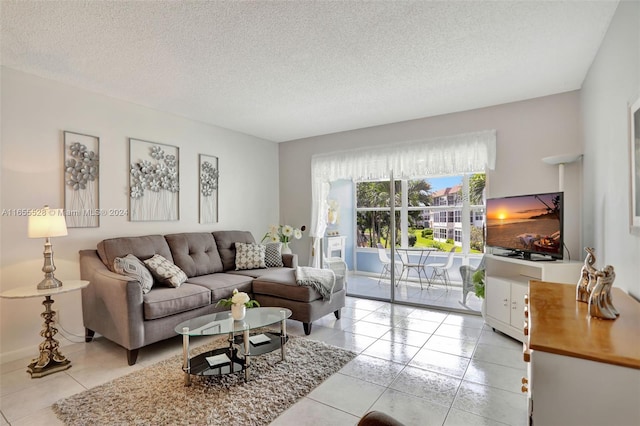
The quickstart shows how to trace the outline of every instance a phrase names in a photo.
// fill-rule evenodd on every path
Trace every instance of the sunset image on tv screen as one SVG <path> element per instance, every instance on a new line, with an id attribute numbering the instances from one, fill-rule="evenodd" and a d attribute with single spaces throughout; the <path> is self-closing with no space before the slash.
<path id="1" fill-rule="evenodd" d="M 491 199 L 487 200 L 487 217 L 486 245 L 501 248 L 546 254 L 562 254 L 561 222 L 562 218 L 562 193 L 542 194 L 510 197 Z"/>

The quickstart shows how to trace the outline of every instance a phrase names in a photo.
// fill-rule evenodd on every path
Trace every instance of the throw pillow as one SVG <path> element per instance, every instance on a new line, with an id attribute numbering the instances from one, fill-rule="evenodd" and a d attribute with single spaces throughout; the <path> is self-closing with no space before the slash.
<path id="1" fill-rule="evenodd" d="M 282 242 L 274 242 L 265 244 L 265 263 L 266 267 L 283 267 L 282 254 L 281 252 L 282 248 Z"/>
<path id="2" fill-rule="evenodd" d="M 242 270 L 262 268 L 266 268 L 265 261 L 265 246 L 253 243 L 245 243 L 235 242 L 236 252 L 236 270 Z"/>
<path id="3" fill-rule="evenodd" d="M 178 287 L 187 280 L 186 274 L 177 266 L 159 254 L 155 254 L 154 256 L 144 261 L 150 270 L 155 279 L 162 283 L 166 284 L 172 287 Z"/>
<path id="4" fill-rule="evenodd" d="M 149 293 L 153 285 L 153 277 L 145 265 L 137 257 L 132 254 L 129 254 L 124 257 L 116 257 L 114 260 L 114 270 L 119 274 L 127 276 L 136 279 L 140 284 L 142 288 L 143 294 Z"/>

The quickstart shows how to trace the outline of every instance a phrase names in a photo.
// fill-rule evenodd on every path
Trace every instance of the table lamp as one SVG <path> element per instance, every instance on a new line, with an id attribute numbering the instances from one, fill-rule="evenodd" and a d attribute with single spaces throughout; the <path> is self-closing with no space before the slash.
<path id="1" fill-rule="evenodd" d="M 57 288 L 62 286 L 62 282 L 54 277 L 55 266 L 53 260 L 53 252 L 50 237 L 64 236 L 67 235 L 67 228 L 64 213 L 62 209 L 51 209 L 46 204 L 43 209 L 35 210 L 33 215 L 30 215 L 28 219 L 28 238 L 45 238 L 44 253 L 44 264 L 42 271 L 45 273 L 44 278 L 37 286 L 38 290 Z"/>

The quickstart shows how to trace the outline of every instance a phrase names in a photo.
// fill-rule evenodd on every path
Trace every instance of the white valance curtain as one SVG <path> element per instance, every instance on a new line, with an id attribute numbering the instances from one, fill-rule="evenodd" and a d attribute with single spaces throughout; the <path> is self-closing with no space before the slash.
<path id="1" fill-rule="evenodd" d="M 327 199 L 331 182 L 340 179 L 364 180 L 389 178 L 391 170 L 395 178 L 407 179 L 429 176 L 441 176 L 480 172 L 495 168 L 496 146 L 496 130 L 487 130 L 478 132 L 399 143 L 353 150 L 314 155 L 311 162 L 312 176 L 312 214 L 310 232 L 313 242 L 310 265 L 320 268 L 320 241 L 326 230 Z"/>

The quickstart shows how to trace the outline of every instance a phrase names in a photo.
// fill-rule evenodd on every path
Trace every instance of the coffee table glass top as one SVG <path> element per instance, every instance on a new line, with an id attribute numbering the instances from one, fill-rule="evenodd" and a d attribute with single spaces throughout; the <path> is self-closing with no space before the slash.
<path id="1" fill-rule="evenodd" d="M 233 320 L 230 310 L 206 315 L 182 322 L 175 327 L 175 332 L 182 335 L 198 336 L 227 334 L 233 332 L 240 332 L 246 330 L 250 330 L 278 323 L 284 319 L 288 318 L 292 315 L 292 311 L 286 308 L 271 307 L 247 308 L 245 319 L 238 321 Z"/>

